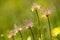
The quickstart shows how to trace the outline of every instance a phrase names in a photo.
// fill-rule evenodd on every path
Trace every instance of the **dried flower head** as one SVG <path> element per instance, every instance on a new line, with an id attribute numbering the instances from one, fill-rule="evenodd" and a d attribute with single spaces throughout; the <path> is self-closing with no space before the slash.
<path id="1" fill-rule="evenodd" d="M 7 34 L 8 38 L 11 38 L 16 35 L 14 31 L 13 30 L 9 30 L 11 31 L 8 31 L 8 36 Z"/>
<path id="2" fill-rule="evenodd" d="M 16 35 L 16 33 L 17 33 L 23 29 L 21 27 L 16 25 L 15 23 L 14 25 L 14 29 L 9 31 L 8 32 L 8 36 L 7 34 L 8 38 L 10 38 Z"/>
<path id="3" fill-rule="evenodd" d="M 33 25 L 33 23 L 31 19 L 26 19 L 28 20 L 24 20 L 25 25 L 26 29 L 29 28 L 31 28 Z"/>
<path id="4" fill-rule="evenodd" d="M 60 27 L 56 27 L 58 28 L 54 28 L 52 31 L 52 36 L 58 36 L 56 35 L 60 34 Z"/>
<path id="5" fill-rule="evenodd" d="M 35 3 L 33 3 L 31 10 L 34 11 L 40 8 L 40 5 L 39 5 Z"/>
<path id="6" fill-rule="evenodd" d="M 46 16 L 47 15 L 51 14 L 51 9 L 47 8 L 48 9 L 44 9 L 42 12 L 42 17 Z"/>
<path id="7" fill-rule="evenodd" d="M 17 33 L 23 29 L 19 26 L 18 27 L 15 23 L 14 28 L 14 32 Z"/>

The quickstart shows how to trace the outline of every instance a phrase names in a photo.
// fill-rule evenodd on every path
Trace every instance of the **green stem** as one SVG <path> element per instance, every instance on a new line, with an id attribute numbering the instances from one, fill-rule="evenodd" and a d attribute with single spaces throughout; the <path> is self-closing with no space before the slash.
<path id="1" fill-rule="evenodd" d="M 35 9 L 38 20 L 38 26 L 40 26 L 40 21 L 39 16 L 37 10 L 36 11 Z M 40 29 L 38 30 L 40 35 L 39 35 L 41 39 L 41 30 Z"/>
<path id="2" fill-rule="evenodd" d="M 29 28 L 31 32 L 33 39 L 34 40 L 34 36 L 33 32 L 31 28 Z"/>
<path id="3" fill-rule="evenodd" d="M 52 40 L 51 28 L 49 18 L 48 14 L 47 17 L 49 26 L 50 38 L 50 40 Z"/>
<path id="4" fill-rule="evenodd" d="M 12 36 L 12 40 L 15 40 L 14 36 Z"/>
<path id="5" fill-rule="evenodd" d="M 19 31 L 20 35 L 21 35 L 21 39 L 23 40 L 23 37 L 21 31 Z"/>
<path id="6" fill-rule="evenodd" d="M 38 24 L 40 27 L 40 21 L 39 16 L 37 10 L 36 11 L 35 9 L 38 20 Z"/>

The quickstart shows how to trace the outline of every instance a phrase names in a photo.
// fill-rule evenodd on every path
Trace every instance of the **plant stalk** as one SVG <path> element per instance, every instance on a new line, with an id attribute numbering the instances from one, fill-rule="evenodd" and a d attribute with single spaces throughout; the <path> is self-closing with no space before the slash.
<path id="1" fill-rule="evenodd" d="M 33 32 L 31 28 L 29 28 L 31 32 L 33 39 L 34 40 L 35 40 L 34 37 L 34 36 Z"/>
<path id="2" fill-rule="evenodd" d="M 40 20 L 37 10 L 35 10 L 38 20 L 38 26 L 40 26 Z M 40 38 L 41 38 L 41 30 L 40 29 L 42 28 L 38 29 Z"/>
<path id="3" fill-rule="evenodd" d="M 23 40 L 23 37 L 21 31 L 19 31 L 20 35 L 21 35 L 21 39 Z"/>
<path id="4" fill-rule="evenodd" d="M 12 36 L 12 40 L 15 40 L 14 36 Z"/>
<path id="5" fill-rule="evenodd" d="M 46 15 L 48 20 L 49 29 L 50 35 L 50 40 L 52 40 L 51 28 L 49 19 L 49 15 Z"/>

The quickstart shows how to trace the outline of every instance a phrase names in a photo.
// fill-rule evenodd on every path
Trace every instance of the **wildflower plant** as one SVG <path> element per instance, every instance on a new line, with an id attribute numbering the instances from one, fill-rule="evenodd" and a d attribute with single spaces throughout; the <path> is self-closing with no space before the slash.
<path id="1" fill-rule="evenodd" d="M 33 27 L 33 21 L 31 19 L 27 19 L 25 20 L 24 21 L 25 27 L 26 29 L 30 29 L 33 39 L 34 40 L 35 40 L 34 37 L 34 36 L 33 32 L 31 28 Z"/>
<path id="2" fill-rule="evenodd" d="M 14 40 L 16 39 L 14 37 L 18 34 L 16 33 L 20 33 L 21 37 L 22 40 L 23 40 L 23 37 L 21 32 L 22 28 L 17 26 L 18 25 L 14 24 L 14 28 L 12 30 L 8 31 L 7 37 L 10 38 L 12 38 Z"/>
<path id="3" fill-rule="evenodd" d="M 21 25 L 19 26 L 18 27 L 15 23 L 14 28 L 15 34 L 18 33 L 20 33 L 21 37 L 22 40 L 23 40 L 23 37 L 21 31 L 22 30 Z"/>
<path id="4" fill-rule="evenodd" d="M 48 7 L 47 9 L 43 10 L 42 15 L 42 17 L 45 16 L 47 17 L 49 28 L 50 36 L 50 40 L 52 40 L 51 28 L 49 17 L 50 13 L 51 15 L 51 11 Z"/>
<path id="5" fill-rule="evenodd" d="M 60 7 L 59 4 L 60 3 L 59 0 L 0 0 L 0 40 L 53 40 L 54 37 L 57 39 L 54 39 L 54 40 L 60 40 Z M 55 27 L 55 24 L 56 24 L 56 28 L 53 28 L 53 25 Z M 55 17 L 52 17 L 53 16 L 56 15 L 56 19 L 55 19 Z M 56 13 L 53 13 L 54 11 L 56 11 Z M 51 12 L 53 13 L 53 15 L 51 14 Z M 59 27 L 57 27 L 58 25 Z M 53 12 L 52 12 L 53 9 Z M 34 3 L 34 2 L 36 2 Z M 50 6 L 48 7 L 48 6 Z M 44 18 L 44 17 L 46 17 Z M 45 19 L 46 18 L 46 20 Z M 51 18 L 53 18 L 51 19 Z M 56 19 L 58 19 L 56 20 Z M 55 22 L 53 23 L 53 22 Z M 27 31 L 29 31 L 27 32 Z M 49 8 L 50 7 L 50 8 Z M 51 14 L 51 15 L 50 14 Z M 51 15 L 52 15 L 52 16 Z M 42 17 L 43 17 L 43 18 Z M 54 19 L 54 20 L 53 19 Z M 53 22 L 52 22 L 53 21 Z M 26 35 L 25 35 L 26 34 Z"/>
<path id="6" fill-rule="evenodd" d="M 40 9 L 40 5 L 39 5 L 35 3 L 33 3 L 31 8 L 32 12 L 36 10 Z"/>
<path id="7" fill-rule="evenodd" d="M 32 8 L 31 9 L 33 13 L 34 11 L 36 15 L 38 20 L 38 27 L 40 27 L 40 19 L 38 14 L 38 10 L 39 10 L 41 6 L 39 4 L 33 3 Z M 38 29 L 38 32 L 40 35 L 39 35 L 41 39 L 41 32 L 41 31 L 42 30 Z"/>

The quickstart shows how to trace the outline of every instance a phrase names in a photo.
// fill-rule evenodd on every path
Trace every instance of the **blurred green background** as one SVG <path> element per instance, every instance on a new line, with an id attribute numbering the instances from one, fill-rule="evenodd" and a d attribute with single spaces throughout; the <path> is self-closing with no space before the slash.
<path id="1" fill-rule="evenodd" d="M 14 28 L 15 27 L 13 27 L 16 22 L 17 25 L 24 25 L 24 22 L 22 22 L 26 19 L 33 19 L 33 20 L 35 24 L 32 28 L 32 29 L 34 36 L 35 40 L 39 40 L 39 37 L 38 28 L 41 28 L 36 25 L 38 25 L 37 22 L 37 17 L 35 15 L 37 14 L 34 14 L 31 10 L 32 3 L 36 3 L 40 5 L 42 7 L 38 10 L 39 16 L 41 16 L 41 10 L 43 10 L 43 8 L 48 8 L 49 6 L 52 10 L 52 11 L 49 17 L 51 26 L 52 29 L 56 27 L 60 26 L 60 0 L 0 0 L 0 34 L 1 35 L 2 34 L 4 34 L 4 38 L 3 38 L 0 36 L 0 39 L 1 40 L 12 40 L 12 38 L 10 39 L 7 38 L 7 31 Z M 41 37 L 46 38 L 41 40 L 49 40 L 49 30 L 48 25 L 47 18 L 42 18 L 40 17 L 40 22 L 41 20 L 40 24 L 42 25 L 39 25 L 43 28 L 41 29 L 42 31 L 43 36 Z M 23 36 L 23 40 L 27 40 L 28 37 L 31 37 L 32 39 L 33 40 L 32 35 L 29 29 L 23 29 L 21 32 Z M 14 40 L 21 40 L 21 38 L 18 32 L 17 34 L 14 38 L 16 39 Z M 46 32 L 45 33 L 44 28 L 46 28 Z M 54 38 L 53 40 L 58 40 Z M 23 27 L 24 26 L 22 26 L 22 27 Z M 47 35 L 46 36 L 46 34 L 47 34 Z"/>

